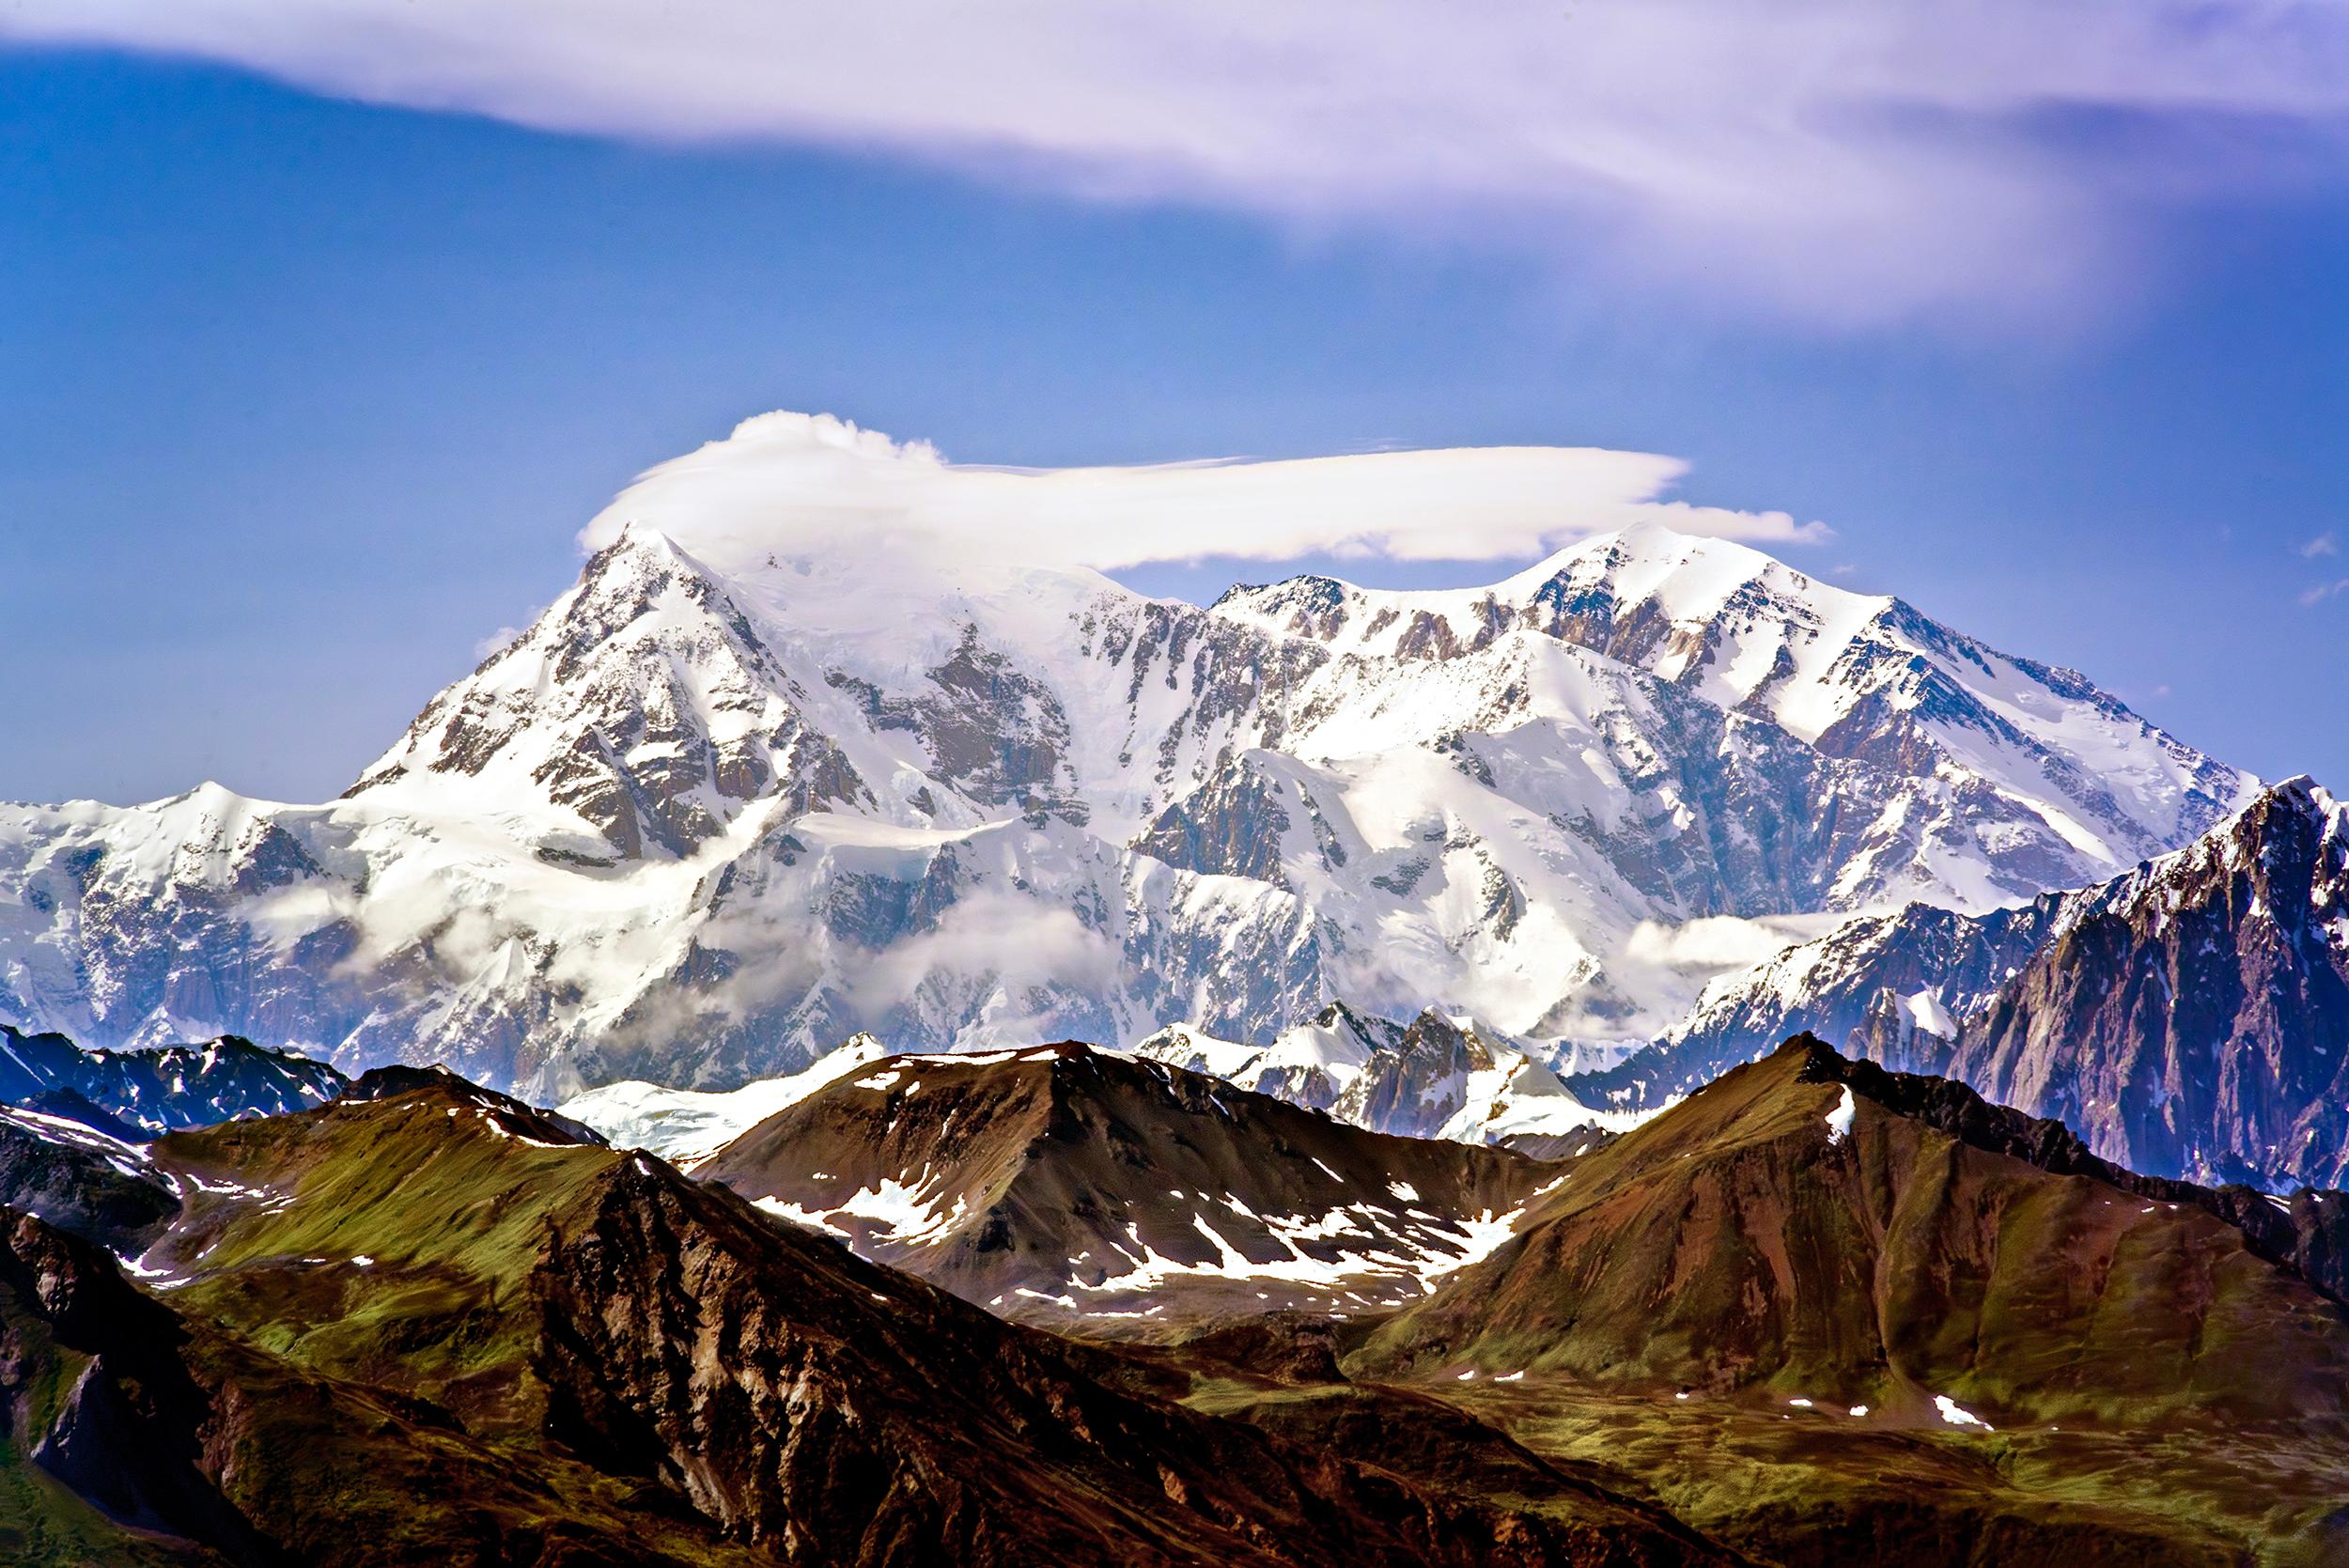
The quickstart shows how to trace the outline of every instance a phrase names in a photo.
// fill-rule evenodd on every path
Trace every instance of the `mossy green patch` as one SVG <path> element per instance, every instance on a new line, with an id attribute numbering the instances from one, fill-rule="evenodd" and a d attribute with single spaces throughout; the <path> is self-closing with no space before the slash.
<path id="1" fill-rule="evenodd" d="M 567 1216 L 623 1156 L 589 1145 L 538 1146 L 508 1128 L 495 1111 L 429 1088 L 387 1100 L 337 1106 L 305 1116 L 221 1127 L 165 1141 L 162 1160 L 217 1189 L 173 1240 L 165 1265 L 193 1270 L 192 1281 L 173 1292 L 174 1305 L 235 1328 L 257 1346 L 325 1374 L 423 1395 L 459 1410 L 480 1431 L 535 1431 L 543 1411 L 529 1364 L 537 1338 L 526 1297 L 528 1277 Z"/>

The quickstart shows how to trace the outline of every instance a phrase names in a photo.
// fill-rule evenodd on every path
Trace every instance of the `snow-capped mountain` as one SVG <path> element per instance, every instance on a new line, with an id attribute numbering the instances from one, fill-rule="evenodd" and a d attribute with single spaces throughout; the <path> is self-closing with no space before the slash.
<path id="1" fill-rule="evenodd" d="M 2100 1157 L 2156 1175 L 2249 1183 L 2276 1192 L 2349 1183 L 2349 809 L 2304 777 L 2271 786 L 2192 845 L 2095 886 L 1976 916 L 1918 907 L 1852 924 L 1714 986 L 1680 1030 L 1610 1072 L 1572 1079 L 1574 1092 L 1605 1106 L 1655 1107 L 1797 1031 L 1810 1030 L 1898 1069 L 1954 1077 L 1996 1101 L 2071 1126 Z"/>
<path id="2" fill-rule="evenodd" d="M 1571 1094 L 1554 1067 L 1528 1041 L 1511 1038 L 1471 1017 L 1427 1009 L 1407 1024 L 1364 1015 L 1338 1001 L 1265 1046 L 1218 1039 L 1190 1025 L 1171 1025 L 1132 1047 L 1135 1055 L 1214 1077 L 1390 1135 L 1515 1146 L 1532 1141 L 1548 1152 L 1558 1139 L 1588 1143 L 1588 1134 L 1622 1131 L 1641 1120 L 1641 1111 L 1586 1105 Z M 1613 1058 L 1620 1049 L 1568 1052 L 1569 1064 L 1583 1057 Z"/>
<path id="3" fill-rule="evenodd" d="M 1405 1027 L 1392 1020 L 1361 1014 L 1342 1001 L 1332 1001 L 1317 1014 L 1288 1028 L 1268 1045 L 1220 1039 L 1190 1024 L 1172 1024 L 1134 1045 L 1132 1053 L 1187 1070 L 1221 1078 L 1246 1088 L 1312 1109 L 1327 1110 L 1334 1106 L 1377 1052 L 1398 1043 Z"/>
<path id="4" fill-rule="evenodd" d="M 1945 1043 L 1956 1033 L 1956 1019 L 1984 1005 L 2040 947 L 2074 895 L 2050 892 L 2030 902 L 1974 914 L 1917 903 L 1889 914 L 1859 916 L 1812 941 L 1795 944 L 1759 965 L 1711 983 L 1688 1016 L 1653 1043 L 1612 1066 L 1571 1076 L 1575 1091 L 1596 1103 L 1622 1109 L 1657 1110 L 1739 1063 L 1757 1059 L 1794 1034 L 1806 1032 L 1844 1044 L 1865 1030 L 1878 1044 L 1866 1054 L 1894 1070 L 1937 1072 L 1947 1065 Z"/>
<path id="5" fill-rule="evenodd" d="M 314 1108 L 344 1094 L 350 1080 L 329 1063 L 263 1048 L 232 1035 L 207 1042 L 127 1051 L 85 1050 L 61 1034 L 26 1034 L 0 1024 L 0 1104 L 29 1107 L 82 1121 L 110 1137 L 144 1141 L 175 1129 Z"/>
<path id="6" fill-rule="evenodd" d="M 919 549 L 853 517 L 810 546 L 804 518 L 762 533 L 760 464 L 778 445 L 811 444 L 885 474 L 905 450 L 834 422 L 770 415 L 641 481 L 595 523 L 582 578 L 521 637 L 437 697 L 339 802 L 287 807 L 206 786 L 163 803 L 0 809 L 0 1016 L 110 1046 L 235 1032 L 357 1063 L 445 1059 L 474 1077 L 551 1095 L 625 1077 L 715 1090 L 797 1069 L 857 1031 L 925 1049 L 1069 1037 L 1131 1042 L 1177 1020 L 1233 1040 L 1267 1043 L 1336 997 L 1398 1017 L 1435 1004 L 1545 1043 L 1642 1041 L 1673 1020 L 1708 978 L 1815 930 L 1804 918 L 1915 900 L 1971 908 L 2097 879 L 2189 840 L 2245 799 L 2254 781 L 2176 742 L 2075 674 L 1997 654 L 1900 602 L 1835 590 L 1746 547 L 1645 526 L 1592 538 L 1486 590 L 1390 594 L 1315 578 L 1235 591 L 1210 609 L 1139 596 L 1095 573 Z"/>

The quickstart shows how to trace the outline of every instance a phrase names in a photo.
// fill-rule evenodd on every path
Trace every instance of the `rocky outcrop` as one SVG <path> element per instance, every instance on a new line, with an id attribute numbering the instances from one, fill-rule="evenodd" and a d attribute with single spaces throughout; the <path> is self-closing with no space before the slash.
<path id="1" fill-rule="evenodd" d="M 1471 1076 L 1491 1073 L 1500 1059 L 1475 1031 L 1431 1008 L 1417 1016 L 1394 1044 L 1376 1052 L 1332 1110 L 1341 1119 L 1402 1136 L 1432 1138 L 1468 1104 Z"/>

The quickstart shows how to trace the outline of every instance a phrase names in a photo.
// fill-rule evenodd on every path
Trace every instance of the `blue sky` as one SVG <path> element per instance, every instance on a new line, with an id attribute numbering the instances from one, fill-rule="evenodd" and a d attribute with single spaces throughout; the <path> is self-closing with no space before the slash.
<path id="1" fill-rule="evenodd" d="M 1316 196 L 1286 207 L 1232 179 L 1080 177 L 859 135 L 562 123 L 595 112 L 463 114 L 350 101 L 332 70 L 261 62 L 312 87 L 131 50 L 0 48 L 0 799 L 152 799 L 210 777 L 261 797 L 315 800 L 339 791 L 490 634 L 553 598 L 576 571 L 578 527 L 635 473 L 772 407 L 830 411 L 972 461 L 1053 465 L 1549 442 L 1667 452 L 1691 463 L 1682 498 L 1824 521 L 1834 538 L 1781 551 L 1803 568 L 1913 603 L 2008 650 L 2077 666 L 2192 743 L 2271 776 L 2305 769 L 2349 788 L 2349 592 L 2312 598 L 2349 576 L 2349 183 L 2225 176 L 2304 159 L 2303 141 L 2239 128 L 2197 188 L 2092 221 L 2030 185 L 1983 209 L 2047 222 L 2053 272 L 2031 272 L 2032 222 L 1945 268 L 1951 240 L 1852 261 L 1805 252 L 1800 211 L 1747 235 L 1671 209 L 1631 224 L 1563 210 L 1520 225 L 1517 192 L 1478 193 L 1478 213 L 1353 202 L 1340 176 L 1299 163 Z M 2042 116 L 2028 156 L 2067 158 L 2054 191 L 2169 163 L 2179 127 L 2154 116 Z M 1275 567 L 1215 561 L 1127 571 L 1140 587 L 1203 598 Z M 1392 584 L 1491 580 L 1516 563 L 1346 562 L 1346 576 Z M 375 98 L 434 102 L 408 85 Z"/>

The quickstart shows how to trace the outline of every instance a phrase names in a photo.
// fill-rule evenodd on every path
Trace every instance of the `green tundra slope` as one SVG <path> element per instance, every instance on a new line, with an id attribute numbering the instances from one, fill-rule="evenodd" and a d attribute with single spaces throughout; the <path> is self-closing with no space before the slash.
<path id="1" fill-rule="evenodd" d="M 1354 1375 L 1429 1385 L 1553 1457 L 1598 1461 L 1642 1483 L 1695 1527 L 1783 1561 L 1833 1561 L 1836 1549 L 1899 1550 L 1914 1561 L 2329 1561 L 2349 1554 L 2349 1313 L 2290 1261 L 2225 1217 L 2243 1198 L 2075 1165 L 2076 1140 L 1940 1080 L 1891 1076 L 1800 1036 L 1579 1163 L 1510 1242 L 1379 1328 L 1347 1363 Z"/>

